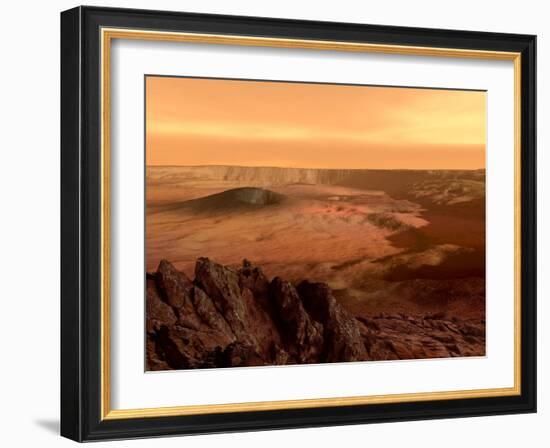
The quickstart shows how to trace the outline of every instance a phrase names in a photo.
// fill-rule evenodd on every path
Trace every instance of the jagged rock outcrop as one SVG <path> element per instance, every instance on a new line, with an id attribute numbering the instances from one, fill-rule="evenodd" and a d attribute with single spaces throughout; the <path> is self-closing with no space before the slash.
<path id="1" fill-rule="evenodd" d="M 271 302 L 276 311 L 275 316 L 281 336 L 285 343 L 286 350 L 292 359 L 299 363 L 307 363 L 318 362 L 321 358 L 323 347 L 323 328 L 322 324 L 312 319 L 303 307 L 302 301 L 296 290 L 292 284 L 276 277 L 270 285 L 270 296 Z"/>
<path id="2" fill-rule="evenodd" d="M 182 326 L 190 328 L 198 329 L 200 325 L 200 320 L 195 310 L 193 303 L 193 284 L 185 274 L 175 269 L 172 264 L 163 259 L 159 265 L 156 278 L 158 289 L 164 296 L 166 303 L 172 307 L 178 317 L 178 323 Z"/>
<path id="3" fill-rule="evenodd" d="M 206 258 L 199 258 L 196 263 L 195 278 L 196 286 L 202 289 L 206 295 L 210 297 L 215 307 L 228 324 L 237 341 L 258 359 L 262 359 L 269 364 L 280 343 L 280 336 L 272 319 L 256 300 L 251 290 L 246 287 L 241 288 L 239 281 L 240 273 L 213 262 Z"/>
<path id="4" fill-rule="evenodd" d="M 356 319 L 352 316 L 337 302 L 328 286 L 323 283 L 311 283 L 304 280 L 298 287 L 298 291 L 303 299 L 305 307 L 309 313 L 314 319 L 323 324 L 324 330 L 324 358 L 326 362 L 353 361 L 359 361 L 369 359 Z"/>
<path id="5" fill-rule="evenodd" d="M 326 284 L 303 281 L 297 286 L 277 277 L 270 281 L 259 268 L 245 260 L 241 268 L 233 269 L 216 263 L 206 258 L 198 258 L 193 281 L 164 259 L 155 273 L 147 274 L 147 344 L 147 369 L 152 370 L 314 363 L 485 355 L 485 325 L 483 321 L 447 319 L 443 316 L 380 315 L 373 318 L 355 317 L 342 307 Z"/>

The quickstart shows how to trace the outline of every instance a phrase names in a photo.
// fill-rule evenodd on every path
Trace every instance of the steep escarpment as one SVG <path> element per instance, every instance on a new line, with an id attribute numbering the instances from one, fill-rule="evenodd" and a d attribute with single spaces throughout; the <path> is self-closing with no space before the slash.
<path id="1" fill-rule="evenodd" d="M 245 260 L 239 270 L 224 266 L 205 258 L 198 258 L 193 281 L 166 260 L 161 261 L 156 272 L 147 274 L 147 300 L 146 319 L 147 341 L 147 370 L 153 370 L 294 364 L 485 355 L 485 326 L 482 320 L 447 319 L 442 315 L 409 316 L 402 314 L 383 314 L 370 318 L 353 316 L 340 304 L 326 284 L 303 281 L 296 285 L 277 277 L 271 280 L 266 277 L 260 268 Z"/>
<path id="2" fill-rule="evenodd" d="M 323 169 L 301 168 L 261 167 L 235 166 L 178 166 L 176 167 L 148 167 L 147 175 L 150 181 L 176 182 L 183 179 L 226 181 L 235 182 L 250 186 L 265 186 L 286 185 L 295 183 L 316 184 L 335 184 L 350 176 L 356 170 L 348 169 Z"/>

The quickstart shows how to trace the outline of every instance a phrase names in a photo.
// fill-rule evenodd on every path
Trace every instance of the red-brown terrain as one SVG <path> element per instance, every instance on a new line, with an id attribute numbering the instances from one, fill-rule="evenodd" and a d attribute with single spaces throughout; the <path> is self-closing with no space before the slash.
<path id="1" fill-rule="evenodd" d="M 209 166 L 205 167 L 147 167 L 146 227 L 148 370 L 232 366 L 485 355 L 485 171 L 331 170 Z M 263 286 L 249 283 L 250 274 Z"/>
<path id="2" fill-rule="evenodd" d="M 326 284 L 303 281 L 296 286 L 278 277 L 269 281 L 262 271 L 245 260 L 242 267 L 236 270 L 217 264 L 206 258 L 199 258 L 196 264 L 194 282 L 164 259 L 156 272 L 147 276 L 147 370 L 156 370 L 317 363 L 469 356 L 480 356 L 485 354 L 485 339 L 484 322 L 477 319 L 444 318 L 444 313 L 426 315 L 380 314 L 371 318 L 355 317 L 342 306 Z"/>

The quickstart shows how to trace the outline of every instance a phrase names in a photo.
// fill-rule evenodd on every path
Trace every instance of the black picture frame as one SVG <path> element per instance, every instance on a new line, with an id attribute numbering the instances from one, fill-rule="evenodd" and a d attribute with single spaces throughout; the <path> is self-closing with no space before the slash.
<path id="1" fill-rule="evenodd" d="M 77 441 L 81 441 L 306 427 L 536 412 L 536 79 L 536 36 L 526 35 L 290 20 L 92 7 L 78 7 L 61 13 L 61 390 L 61 435 Z M 100 107 L 101 90 L 100 49 L 100 31 L 102 27 L 299 39 L 512 52 L 521 53 L 521 311 L 521 394 L 511 396 L 278 410 L 103 420 L 101 416 L 101 262 Z"/>

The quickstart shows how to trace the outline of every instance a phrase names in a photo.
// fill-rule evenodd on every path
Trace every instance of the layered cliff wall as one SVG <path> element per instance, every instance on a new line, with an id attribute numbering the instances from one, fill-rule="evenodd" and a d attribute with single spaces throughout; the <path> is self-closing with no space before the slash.
<path id="1" fill-rule="evenodd" d="M 317 184 L 336 184 L 341 182 L 352 174 L 355 170 L 292 168 L 265 167 L 225 166 L 202 166 L 192 167 L 182 166 L 180 167 L 148 167 L 148 176 L 154 178 L 171 179 L 183 178 L 190 179 L 199 179 L 225 181 L 230 181 L 253 185 L 284 185 L 296 183 Z"/>

